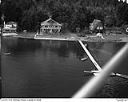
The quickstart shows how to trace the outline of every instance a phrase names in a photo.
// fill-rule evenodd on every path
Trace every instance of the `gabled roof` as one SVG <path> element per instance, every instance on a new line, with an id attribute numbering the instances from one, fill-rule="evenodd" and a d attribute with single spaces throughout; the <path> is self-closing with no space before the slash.
<path id="1" fill-rule="evenodd" d="M 94 18 L 93 24 L 97 24 L 101 23 L 101 20 L 95 19 Z"/>
<path id="2" fill-rule="evenodd" d="M 98 26 L 103 26 L 102 21 L 97 19 L 94 19 L 93 23 L 92 21 L 93 26 L 97 27 Z"/>
<path id="3" fill-rule="evenodd" d="M 5 23 L 7 24 L 18 24 L 16 22 L 10 21 L 10 22 Z"/>
<path id="4" fill-rule="evenodd" d="M 45 21 L 40 24 L 43 25 L 57 25 L 61 26 L 63 25 L 57 22 L 51 18 L 50 18 Z"/>

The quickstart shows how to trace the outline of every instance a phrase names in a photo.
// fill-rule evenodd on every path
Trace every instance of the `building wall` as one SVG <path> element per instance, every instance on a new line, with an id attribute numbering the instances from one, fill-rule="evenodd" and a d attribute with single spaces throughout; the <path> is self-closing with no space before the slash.
<path id="1" fill-rule="evenodd" d="M 13 24 L 5 24 L 3 30 L 3 32 L 16 32 L 17 28 L 17 24 L 15 23 L 11 23 Z"/>
<path id="2" fill-rule="evenodd" d="M 61 29 L 61 26 L 55 25 L 42 25 L 42 27 L 40 29 L 40 34 L 46 33 L 50 34 L 48 33 L 59 33 Z"/>

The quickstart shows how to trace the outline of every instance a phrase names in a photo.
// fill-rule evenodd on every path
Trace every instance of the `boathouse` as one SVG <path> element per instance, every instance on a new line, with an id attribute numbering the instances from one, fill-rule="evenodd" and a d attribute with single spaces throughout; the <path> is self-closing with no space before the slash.
<path id="1" fill-rule="evenodd" d="M 8 22 L 5 24 L 4 22 L 4 24 L 3 32 L 7 33 L 5 32 L 9 33 L 13 33 L 16 32 L 17 28 L 17 24 L 18 23 L 14 22 L 10 21 L 12 22 Z"/>
<path id="2" fill-rule="evenodd" d="M 45 21 L 41 23 L 40 34 L 44 34 L 44 33 L 48 34 L 52 34 L 59 33 L 61 30 L 62 24 L 59 23 L 54 20 L 50 17 L 50 18 Z"/>

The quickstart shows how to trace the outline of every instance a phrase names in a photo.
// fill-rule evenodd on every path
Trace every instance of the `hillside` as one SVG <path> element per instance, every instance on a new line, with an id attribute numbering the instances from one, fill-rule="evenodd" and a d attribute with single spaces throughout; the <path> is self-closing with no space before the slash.
<path id="1" fill-rule="evenodd" d="M 29 31 L 36 31 L 39 27 L 40 22 L 44 21 L 45 20 L 51 15 L 53 19 L 63 24 L 64 29 L 68 29 L 71 31 L 75 31 L 76 27 L 80 27 L 82 31 L 84 28 L 89 26 L 89 23 L 93 21 L 93 19 L 99 19 L 103 21 L 109 26 L 120 26 L 124 24 L 128 24 L 128 6 L 126 3 L 118 2 L 118 0 L 4 0 L 2 3 L 2 10 L 5 16 L 5 20 L 6 22 L 10 21 L 14 21 L 18 22 L 18 29 L 21 30 L 26 29 Z"/>

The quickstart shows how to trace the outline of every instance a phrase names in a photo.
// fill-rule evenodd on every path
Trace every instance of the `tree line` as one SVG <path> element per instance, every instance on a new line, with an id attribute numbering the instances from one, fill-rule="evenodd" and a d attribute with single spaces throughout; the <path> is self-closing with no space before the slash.
<path id="1" fill-rule="evenodd" d="M 14 21 L 18 23 L 18 30 L 21 31 L 25 29 L 26 30 L 31 31 L 35 31 L 39 29 L 40 25 L 41 22 L 44 21 L 50 17 L 48 16 L 52 16 L 53 19 L 62 24 L 63 24 L 63 28 L 66 30 L 72 31 L 76 31 L 76 28 L 80 27 L 80 30 L 83 30 L 88 27 L 91 22 L 95 19 L 98 19 L 103 21 L 105 25 L 109 27 L 116 26 L 121 26 L 127 24 L 128 24 L 128 4 L 122 2 L 118 2 L 118 0 L 3 0 L 3 2 L 1 6 L 1 12 L 4 13 L 5 18 L 5 22 L 12 21 Z"/>

